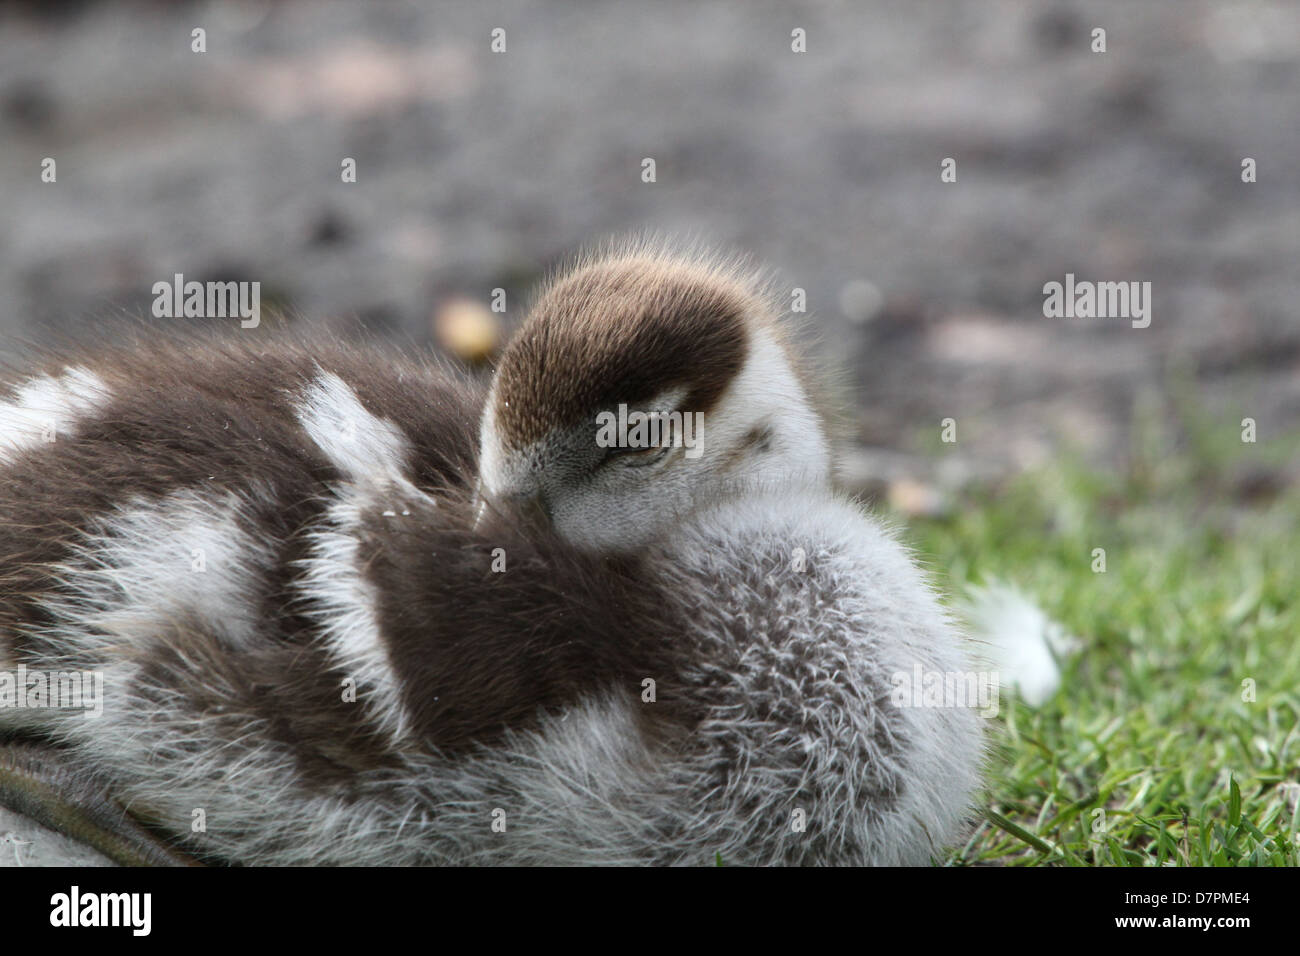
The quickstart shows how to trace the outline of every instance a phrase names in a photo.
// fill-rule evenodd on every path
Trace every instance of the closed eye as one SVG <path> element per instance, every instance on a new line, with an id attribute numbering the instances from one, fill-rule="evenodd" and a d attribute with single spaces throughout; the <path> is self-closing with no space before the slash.
<path id="1" fill-rule="evenodd" d="M 642 449 L 627 449 L 631 453 L 617 457 L 617 461 L 625 467 L 643 467 L 659 462 L 671 449 L 672 445 L 667 444 L 657 447 L 653 446 Z"/>
<path id="2" fill-rule="evenodd" d="M 679 441 L 676 432 L 676 423 L 673 415 L 665 415 L 650 434 L 658 437 L 660 444 L 642 445 L 615 445 L 605 448 L 603 457 L 597 462 L 593 470 L 598 470 L 616 462 L 621 467 L 645 467 L 660 462 Z M 677 420 L 685 413 L 676 412 Z"/>
<path id="3" fill-rule="evenodd" d="M 635 447 L 611 447 L 607 449 L 604 457 L 597 465 L 598 469 L 614 463 L 622 467 L 644 467 L 655 463 L 662 459 L 671 449 L 671 445 L 666 444 L 661 446 Z"/>

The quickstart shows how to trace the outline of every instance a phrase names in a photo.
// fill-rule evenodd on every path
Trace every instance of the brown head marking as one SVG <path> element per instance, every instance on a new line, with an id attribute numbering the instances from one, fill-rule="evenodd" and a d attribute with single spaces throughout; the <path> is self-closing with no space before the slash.
<path id="1" fill-rule="evenodd" d="M 688 389 L 681 411 L 707 412 L 743 364 L 747 349 L 746 318 L 763 311 L 763 303 L 743 282 L 719 268 L 647 253 L 614 258 L 585 265 L 559 278 L 543 294 L 503 356 L 497 375 L 493 410 L 500 438 L 508 447 L 525 448 L 558 426 L 570 426 L 620 402 L 635 405 L 677 385 Z"/>

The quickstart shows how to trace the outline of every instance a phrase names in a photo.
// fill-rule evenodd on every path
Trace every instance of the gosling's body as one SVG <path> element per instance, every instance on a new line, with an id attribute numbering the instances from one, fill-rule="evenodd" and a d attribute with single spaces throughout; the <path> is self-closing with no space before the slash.
<path id="1" fill-rule="evenodd" d="M 0 731 L 58 742 L 64 760 L 101 780 L 128 810 L 201 859 L 239 863 L 714 863 L 927 863 L 962 834 L 981 756 L 977 717 L 965 708 L 896 707 L 890 700 L 894 673 L 969 671 L 956 634 L 904 551 L 880 527 L 831 491 L 825 475 L 780 468 L 721 446 L 706 460 L 723 470 L 672 499 L 673 522 L 647 520 L 642 490 L 629 491 L 632 517 L 592 534 L 604 511 L 572 512 L 544 527 L 514 520 L 511 483 L 537 482 L 573 506 L 577 477 L 544 471 L 548 427 L 530 434 L 490 412 L 499 396 L 444 369 L 353 346 L 230 343 L 182 349 L 152 346 L 55 363 L 44 377 L 22 377 L 0 395 L 0 669 L 101 670 L 106 676 L 103 718 L 58 709 L 0 710 Z M 776 421 L 758 444 L 749 421 L 721 426 L 756 455 L 794 435 Z M 745 369 L 744 352 L 712 396 L 714 410 L 735 402 Z M 484 436 L 498 428 L 523 435 L 537 474 L 510 457 L 520 445 Z M 479 465 L 480 443 L 495 457 L 489 482 Z"/>

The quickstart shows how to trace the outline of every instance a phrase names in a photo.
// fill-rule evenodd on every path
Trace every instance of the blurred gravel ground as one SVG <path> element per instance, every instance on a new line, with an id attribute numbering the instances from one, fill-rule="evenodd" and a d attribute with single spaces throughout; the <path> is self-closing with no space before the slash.
<path id="1" fill-rule="evenodd" d="M 1196 396 L 1233 428 L 1249 413 L 1267 436 L 1300 422 L 1300 4 L 1243 2 L 704 3 L 616 3 L 75 3 L 7 6 L 0 15 L 0 346 L 149 310 L 151 283 L 172 277 L 261 279 L 265 299 L 289 303 L 308 321 L 425 341 L 436 304 L 459 293 L 484 301 L 496 285 L 511 292 L 509 321 L 519 321 L 528 284 L 569 250 L 607 234 L 648 229 L 695 235 L 752 253 L 808 293 L 812 327 L 851 391 L 861 443 L 908 454 L 927 450 L 943 416 L 960 420 L 955 476 L 1023 466 L 1072 444 L 1100 463 L 1123 459 L 1135 400 L 1165 401 L 1171 370 L 1190 377 Z M 1118 320 L 1043 319 L 1041 286 L 1069 271 L 1084 279 L 1152 281 L 1155 316 L 1145 331 Z M 873 451 L 850 467 L 877 475 L 895 467 Z M 1241 157 L 1257 159 L 1259 183 L 1240 183 Z M 58 184 L 40 183 L 42 157 L 58 159 Z M 358 183 L 340 183 L 341 157 L 357 158 Z M 1107 29 L 1108 53 L 1089 52 L 1091 27 Z M 958 183 L 940 184 L 939 162 L 957 158 Z M 640 183 L 640 159 L 657 159 L 658 183 Z M 808 53 L 790 52 L 790 29 L 807 29 Z M 193 26 L 207 29 L 208 53 L 189 51 Z M 507 52 L 488 51 L 495 26 L 507 30 Z"/>

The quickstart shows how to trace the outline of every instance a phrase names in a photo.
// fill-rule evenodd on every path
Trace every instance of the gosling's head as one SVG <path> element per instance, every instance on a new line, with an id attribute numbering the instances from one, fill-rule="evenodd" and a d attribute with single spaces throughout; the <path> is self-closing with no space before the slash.
<path id="1" fill-rule="evenodd" d="M 641 246 L 583 260 L 550 282 L 499 362 L 481 425 L 480 490 L 484 500 L 503 508 L 520 507 L 549 521 L 563 538 L 595 550 L 622 551 L 636 548 L 665 531 L 700 502 L 759 489 L 829 483 L 829 450 L 825 430 L 780 330 L 777 314 L 761 293 L 756 277 L 735 265 Z"/>

